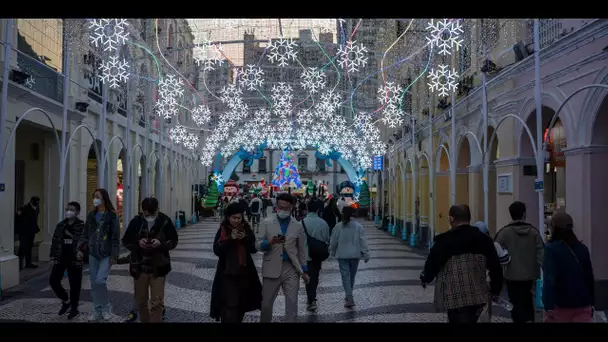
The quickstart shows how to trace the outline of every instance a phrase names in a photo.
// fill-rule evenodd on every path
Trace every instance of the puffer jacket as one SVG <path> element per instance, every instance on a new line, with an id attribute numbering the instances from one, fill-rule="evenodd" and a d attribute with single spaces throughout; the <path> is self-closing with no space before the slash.
<path id="1" fill-rule="evenodd" d="M 52 240 L 50 252 L 50 257 L 52 260 L 56 260 L 60 261 L 64 255 L 63 254 L 63 240 L 65 237 L 65 232 L 67 228 L 72 235 L 72 240 L 75 245 L 81 240 L 83 234 L 84 228 L 84 222 L 77 218 L 72 225 L 69 226 L 68 219 L 64 219 L 57 224 Z M 74 252 L 72 256 L 72 264 L 82 265 L 82 260 L 77 260 L 76 255 L 78 248 L 73 248 Z"/>
<path id="2" fill-rule="evenodd" d="M 511 258 L 510 263 L 506 265 L 504 276 L 506 280 L 520 281 L 535 280 L 540 277 L 540 269 L 543 263 L 544 245 L 542 238 L 538 229 L 528 223 L 521 221 L 514 221 L 501 229 L 496 235 L 495 241 L 508 251 Z"/>
<path id="3" fill-rule="evenodd" d="M 351 221 L 346 224 L 341 222 L 336 225 L 331 235 L 330 242 L 330 254 L 336 259 L 362 259 L 366 260 L 370 259 L 370 255 L 364 228 L 361 224 L 355 221 Z"/>
<path id="4" fill-rule="evenodd" d="M 96 221 L 96 211 L 91 211 L 87 216 L 84 227 L 84 231 L 82 236 L 78 245 L 78 249 L 98 259 L 109 257 L 116 261 L 118 260 L 120 243 L 120 226 L 118 216 L 115 212 L 106 211 L 99 222 Z"/>

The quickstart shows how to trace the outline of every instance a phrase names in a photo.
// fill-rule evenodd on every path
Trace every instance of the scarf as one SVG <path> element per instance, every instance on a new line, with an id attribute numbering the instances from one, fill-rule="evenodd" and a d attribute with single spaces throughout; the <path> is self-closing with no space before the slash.
<path id="1" fill-rule="evenodd" d="M 239 226 L 235 227 L 230 226 L 230 224 L 224 225 L 222 227 L 219 240 L 220 243 L 225 241 L 231 239 L 231 233 L 233 229 L 235 229 L 241 232 L 246 233 L 246 231 L 243 222 Z M 245 243 L 243 239 L 239 240 L 237 239 L 233 241 L 236 243 L 236 246 L 239 265 L 243 267 L 246 266 L 247 261 L 246 256 L 246 252 Z"/>

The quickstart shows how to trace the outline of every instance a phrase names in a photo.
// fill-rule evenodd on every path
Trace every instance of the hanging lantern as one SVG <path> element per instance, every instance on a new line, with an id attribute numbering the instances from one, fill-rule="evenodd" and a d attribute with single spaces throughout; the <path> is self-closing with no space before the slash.
<path id="1" fill-rule="evenodd" d="M 554 127 L 550 131 L 546 129 L 545 135 L 545 139 L 548 139 L 548 144 L 547 144 L 550 155 L 551 167 L 565 167 L 565 157 L 563 151 L 567 146 L 567 144 L 564 129 L 560 121 L 557 121 Z"/>

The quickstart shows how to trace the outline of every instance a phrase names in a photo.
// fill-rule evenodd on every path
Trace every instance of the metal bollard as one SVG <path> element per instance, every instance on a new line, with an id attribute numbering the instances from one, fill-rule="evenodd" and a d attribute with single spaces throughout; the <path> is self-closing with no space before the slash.
<path id="1" fill-rule="evenodd" d="M 410 245 L 411 247 L 415 247 L 416 245 L 417 239 L 417 235 L 416 233 L 412 233 L 410 237 Z"/>

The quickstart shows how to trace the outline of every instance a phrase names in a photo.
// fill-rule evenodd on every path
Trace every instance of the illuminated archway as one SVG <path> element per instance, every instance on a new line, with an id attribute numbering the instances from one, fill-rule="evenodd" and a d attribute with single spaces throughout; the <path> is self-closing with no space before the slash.
<path id="1" fill-rule="evenodd" d="M 353 195 L 356 196 L 359 194 L 360 190 L 359 186 L 356 181 L 359 177 L 351 162 L 346 160 L 341 157 L 338 157 L 334 160 L 341 165 L 348 177 L 349 181 L 353 183 L 355 187 Z M 233 172 L 240 163 L 245 160 L 242 158 L 240 153 L 235 153 L 226 165 L 221 173 L 223 181 L 225 181 L 229 179 Z M 219 192 L 223 192 L 223 184 L 218 184 L 218 188 Z M 247 160 L 251 161 L 254 159 L 249 159 Z M 220 171 L 215 171 L 218 173 Z M 363 173 L 361 171 L 361 176 Z"/>

